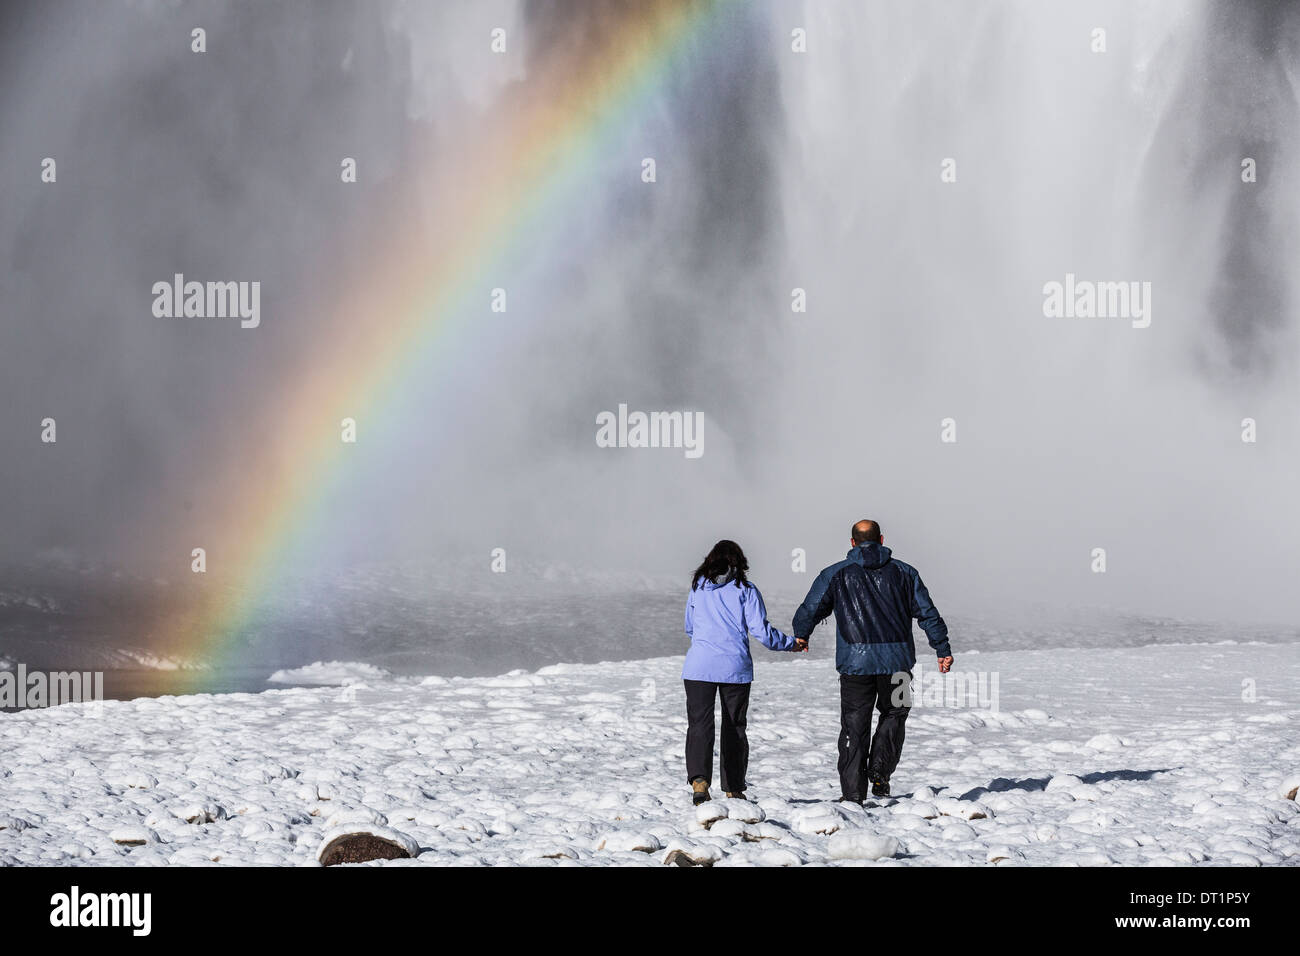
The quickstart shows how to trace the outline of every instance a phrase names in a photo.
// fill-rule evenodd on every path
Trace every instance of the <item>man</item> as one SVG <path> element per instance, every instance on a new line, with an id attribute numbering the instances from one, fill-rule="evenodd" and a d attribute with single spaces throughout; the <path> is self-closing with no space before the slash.
<path id="1" fill-rule="evenodd" d="M 904 724 L 909 711 L 911 671 L 916 659 L 911 623 L 916 618 L 937 655 L 940 672 L 948 672 L 953 660 L 946 627 L 915 568 L 892 558 L 891 550 L 884 546 L 879 524 L 866 518 L 851 527 L 851 548 L 846 559 L 822 570 L 793 619 L 793 633 L 800 650 L 805 648 L 815 626 L 834 611 L 837 629 L 836 663 L 841 685 L 841 727 L 838 764 L 843 800 L 862 803 L 868 782 L 873 796 L 889 796 L 889 778 L 898 763 L 904 739 Z M 874 737 L 870 738 L 872 705 L 881 712 Z"/>

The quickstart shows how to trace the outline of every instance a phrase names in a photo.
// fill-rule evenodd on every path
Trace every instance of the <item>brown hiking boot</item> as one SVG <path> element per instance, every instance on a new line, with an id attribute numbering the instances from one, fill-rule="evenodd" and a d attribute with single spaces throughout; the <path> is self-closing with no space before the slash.
<path id="1" fill-rule="evenodd" d="M 727 791 L 725 795 L 729 798 L 744 800 L 746 799 L 744 791 Z"/>
<path id="2" fill-rule="evenodd" d="M 691 781 L 693 793 L 693 801 L 695 806 L 711 800 L 709 792 L 709 784 L 707 780 L 701 777 L 697 777 Z"/>

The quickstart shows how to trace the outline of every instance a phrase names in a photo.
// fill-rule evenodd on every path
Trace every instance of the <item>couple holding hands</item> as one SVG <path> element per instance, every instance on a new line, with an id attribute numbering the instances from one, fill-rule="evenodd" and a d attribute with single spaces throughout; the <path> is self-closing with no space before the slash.
<path id="1" fill-rule="evenodd" d="M 708 800 L 713 767 L 715 699 L 721 697 L 721 787 L 728 797 L 745 797 L 748 752 L 746 725 L 753 666 L 749 646 L 750 635 L 775 651 L 805 652 L 814 626 L 834 612 L 837 627 L 836 662 L 841 691 L 841 725 L 838 763 L 842 800 L 862 803 L 866 796 L 889 797 L 889 781 L 901 754 L 915 651 L 911 623 L 916 619 L 937 655 L 940 672 L 947 672 L 953 662 L 946 627 L 916 569 L 892 557 L 877 522 L 865 519 L 851 526 L 851 548 L 845 559 L 822 570 L 793 618 L 793 637 L 770 625 L 760 591 L 745 577 L 749 566 L 741 547 L 731 540 L 718 541 L 694 573 L 685 613 L 685 631 L 692 640 L 683 669 L 687 706 L 686 770 L 696 805 Z M 873 707 L 881 714 L 873 737 L 870 732 Z"/>

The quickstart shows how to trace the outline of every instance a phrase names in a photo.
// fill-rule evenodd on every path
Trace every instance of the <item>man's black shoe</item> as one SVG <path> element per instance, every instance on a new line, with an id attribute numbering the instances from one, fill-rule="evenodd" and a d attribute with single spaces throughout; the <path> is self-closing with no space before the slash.
<path id="1" fill-rule="evenodd" d="M 876 797 L 890 797 L 890 789 L 888 780 L 878 781 L 873 782 L 871 787 L 872 795 Z"/>

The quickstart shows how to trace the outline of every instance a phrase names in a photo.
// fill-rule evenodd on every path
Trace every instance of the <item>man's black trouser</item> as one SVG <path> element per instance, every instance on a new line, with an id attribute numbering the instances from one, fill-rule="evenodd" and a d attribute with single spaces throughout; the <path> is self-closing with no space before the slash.
<path id="1" fill-rule="evenodd" d="M 904 741 L 905 721 L 910 708 L 910 671 L 897 674 L 865 675 L 841 675 L 841 726 L 838 767 L 843 797 L 869 797 L 869 781 L 888 781 L 898 763 Z M 874 737 L 870 733 L 873 706 L 880 714 Z"/>
<path id="2" fill-rule="evenodd" d="M 686 763 L 688 783 L 698 776 L 712 782 L 715 723 L 714 716 L 715 696 L 721 696 L 722 712 L 720 760 L 722 789 L 726 792 L 745 791 L 748 756 L 748 745 L 746 733 L 747 711 L 751 685 L 747 683 L 716 683 L 689 679 L 684 681 L 687 705 L 688 727 L 686 742 Z"/>

